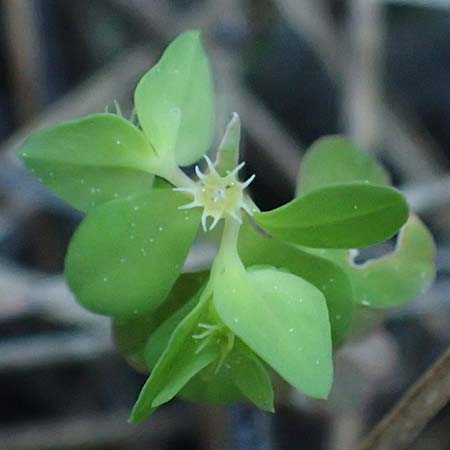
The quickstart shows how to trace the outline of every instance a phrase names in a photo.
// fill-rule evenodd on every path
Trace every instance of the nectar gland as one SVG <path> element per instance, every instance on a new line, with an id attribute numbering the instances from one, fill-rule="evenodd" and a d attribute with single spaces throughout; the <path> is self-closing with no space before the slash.
<path id="1" fill-rule="evenodd" d="M 244 182 L 238 181 L 237 174 L 241 168 L 245 165 L 245 162 L 241 163 L 234 169 L 228 172 L 226 176 L 220 176 L 209 158 L 205 156 L 209 170 L 206 174 L 201 172 L 198 166 L 195 167 L 195 171 L 199 179 L 192 187 L 186 187 L 174 188 L 175 191 L 187 192 L 193 196 L 194 200 L 190 203 L 179 207 L 179 209 L 187 209 L 197 207 L 203 207 L 202 222 L 203 231 L 207 232 L 207 217 L 212 217 L 213 221 L 209 228 L 210 231 L 216 226 L 220 219 L 229 216 L 238 222 L 242 223 L 240 210 L 243 209 L 250 215 L 252 215 L 252 209 L 246 201 L 243 191 L 254 180 L 255 176 L 254 174 Z"/>

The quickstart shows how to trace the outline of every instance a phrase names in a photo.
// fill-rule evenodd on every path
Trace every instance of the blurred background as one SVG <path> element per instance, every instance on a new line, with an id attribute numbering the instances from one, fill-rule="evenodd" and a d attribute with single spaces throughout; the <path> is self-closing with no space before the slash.
<path id="1" fill-rule="evenodd" d="M 0 450 L 176 450 L 353 450 L 362 436 L 390 409 L 406 390 L 444 350 L 450 340 L 450 0 L 93 0 L 4 0 L 0 2 Z M 286 388 L 279 396 L 276 416 L 266 415 L 245 407 L 216 408 L 176 402 L 159 410 L 149 422 L 134 428 L 125 422 L 145 377 L 127 366 L 113 348 L 108 320 L 83 311 L 74 301 L 64 284 L 62 273 L 65 248 L 81 216 L 51 195 L 26 173 L 14 153 L 29 133 L 68 119 L 104 110 L 118 100 L 126 116 L 131 112 L 133 86 L 175 36 L 188 28 L 201 28 L 213 66 L 217 93 L 217 140 L 234 110 L 241 114 L 244 130 L 242 149 L 249 174 L 257 173 L 252 194 L 261 208 L 271 208 L 292 198 L 301 154 L 316 139 L 327 134 L 344 133 L 375 155 L 391 173 L 396 186 L 405 193 L 411 205 L 431 229 L 438 245 L 438 278 L 432 289 L 409 305 L 390 312 L 372 334 L 361 341 L 349 343 L 336 354 L 336 380 L 329 402 L 312 401 Z M 429 424 L 411 450 L 450 450 L 450 410 L 448 406 Z M 191 257 L 191 268 L 210 256 L 200 249 Z"/>

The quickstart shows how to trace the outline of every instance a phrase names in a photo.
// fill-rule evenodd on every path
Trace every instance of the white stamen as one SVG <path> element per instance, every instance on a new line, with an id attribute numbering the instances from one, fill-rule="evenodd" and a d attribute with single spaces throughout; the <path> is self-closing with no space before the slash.
<path id="1" fill-rule="evenodd" d="M 207 217 L 208 215 L 206 211 L 204 210 L 202 214 L 201 220 L 202 226 L 204 232 L 207 232 Z"/>
<path id="2" fill-rule="evenodd" d="M 252 215 L 257 210 L 249 199 L 245 197 L 243 190 L 255 180 L 255 175 L 250 176 L 246 181 L 242 183 L 238 181 L 236 174 L 245 164 L 245 162 L 240 163 L 235 169 L 229 172 L 223 177 L 218 173 L 209 157 L 205 156 L 208 167 L 207 172 L 203 174 L 198 165 L 194 168 L 199 180 L 191 186 L 186 186 L 173 188 L 174 191 L 188 193 L 193 196 L 193 202 L 181 206 L 177 209 L 184 210 L 197 207 L 202 207 L 201 225 L 204 232 L 214 229 L 219 221 L 227 214 L 242 225 L 241 212 L 242 208 L 247 214 Z M 212 217 L 212 222 L 208 228 L 208 218 Z"/>
<path id="3" fill-rule="evenodd" d="M 178 209 L 181 210 L 188 209 L 200 206 L 203 206 L 196 200 L 194 200 L 194 201 L 185 205 L 179 206 Z"/>
<path id="4" fill-rule="evenodd" d="M 214 165 L 210 159 L 206 154 L 204 157 L 207 163 L 210 173 L 212 173 L 217 176 L 219 176 Z"/>
<path id="5" fill-rule="evenodd" d="M 216 329 L 219 327 L 216 325 L 211 324 L 200 322 L 199 322 L 197 326 L 200 328 L 209 329 Z"/>
<path id="6" fill-rule="evenodd" d="M 246 164 L 245 161 L 241 163 L 234 169 L 229 173 L 229 176 L 233 176 L 237 175 L 237 174 L 241 168 L 243 168 L 245 165 Z"/>
<path id="7" fill-rule="evenodd" d="M 248 204 L 244 201 L 241 206 L 247 213 L 248 214 L 251 216 L 253 215 L 253 211 Z"/>
<path id="8" fill-rule="evenodd" d="M 216 216 L 213 221 L 213 222 L 210 227 L 209 230 L 211 231 L 217 224 L 218 223 L 222 216 L 220 215 L 221 216 Z"/>
<path id="9" fill-rule="evenodd" d="M 242 219 L 233 211 L 229 211 L 228 214 L 239 223 L 242 224 Z"/>
<path id="10" fill-rule="evenodd" d="M 253 181 L 255 178 L 255 174 L 254 174 L 246 180 L 242 185 L 242 189 L 244 189 L 248 187 Z"/>
<path id="11" fill-rule="evenodd" d="M 194 189 L 190 187 L 179 187 L 177 188 L 173 188 L 173 191 L 180 192 L 185 192 L 189 193 L 194 194 Z"/>
<path id="12" fill-rule="evenodd" d="M 200 170 L 198 166 L 195 166 L 195 172 L 200 180 L 204 180 L 205 178 L 205 174 L 203 174 Z"/>

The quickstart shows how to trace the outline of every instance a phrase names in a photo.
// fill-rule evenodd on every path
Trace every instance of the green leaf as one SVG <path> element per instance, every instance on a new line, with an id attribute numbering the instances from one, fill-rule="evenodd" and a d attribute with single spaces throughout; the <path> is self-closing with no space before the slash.
<path id="1" fill-rule="evenodd" d="M 151 186 L 153 181 L 155 154 L 144 134 L 123 118 L 112 114 L 98 114 L 46 129 L 27 140 L 20 150 L 20 155 L 29 170 L 44 184 L 56 194 L 73 206 L 83 211 L 87 211 L 96 206 L 113 199 L 123 197 Z"/>
<path id="2" fill-rule="evenodd" d="M 135 105 L 141 126 L 161 159 L 175 159 L 176 163 L 181 166 L 192 164 L 204 155 L 211 144 L 214 125 L 214 98 L 212 78 L 208 60 L 202 45 L 199 31 L 190 31 L 182 34 L 173 41 L 166 50 L 158 63 L 140 80 L 135 93 Z"/>
<path id="3" fill-rule="evenodd" d="M 172 335 L 168 345 L 141 391 L 138 399 L 131 414 L 130 421 L 134 423 L 141 421 L 154 412 L 157 407 L 173 398 L 190 379 L 220 356 L 219 347 L 210 345 L 197 352 L 199 342 L 192 337 L 201 318 L 207 311 L 210 300 L 210 292 L 206 288 L 196 307 L 177 327 Z"/>
<path id="4" fill-rule="evenodd" d="M 360 266 L 353 264 L 347 260 L 347 269 L 352 281 L 355 292 L 355 299 L 361 304 L 375 308 L 387 308 L 401 305 L 411 300 L 428 289 L 435 277 L 435 259 L 436 251 L 432 236 L 416 216 L 411 216 L 409 220 L 399 235 L 396 250 L 382 258 L 371 260 Z"/>
<path id="5" fill-rule="evenodd" d="M 235 384 L 231 375 L 235 367 L 232 353 L 227 358 L 225 362 L 217 372 L 216 364 L 211 364 L 196 375 L 187 383 L 179 393 L 179 397 L 185 400 L 210 404 L 215 405 L 225 405 L 243 401 L 245 397 Z"/>
<path id="6" fill-rule="evenodd" d="M 238 249 L 244 265 L 249 266 L 267 264 L 280 268 L 284 268 L 309 282 L 321 290 L 326 299 L 329 314 L 333 344 L 335 346 L 339 345 L 350 330 L 354 308 L 352 287 L 348 276 L 338 265 L 326 259 L 308 253 L 289 243 L 265 236 L 255 230 L 247 220 L 240 230 Z"/>
<path id="7" fill-rule="evenodd" d="M 367 152 L 356 147 L 349 139 L 339 136 L 328 136 L 318 140 L 312 145 L 303 158 L 300 169 L 297 193 L 306 193 L 327 186 L 337 184 L 345 184 L 353 182 L 364 182 L 377 185 L 389 185 L 389 177 L 382 167 L 375 162 Z"/>
<path id="8" fill-rule="evenodd" d="M 181 307 L 162 323 L 160 325 L 148 338 L 145 348 L 145 356 L 146 366 L 150 368 L 155 366 L 155 365 L 167 346 L 170 340 L 172 334 L 178 325 L 194 308 L 198 302 L 201 292 L 197 292 L 187 303 Z"/>
<path id="9" fill-rule="evenodd" d="M 151 334 L 158 326 L 158 321 L 153 313 L 149 313 L 135 317 L 113 320 L 112 327 L 113 338 L 115 346 L 118 351 L 127 361 L 134 368 L 142 372 L 148 372 L 148 367 L 145 358 L 145 346 L 148 339 Z"/>
<path id="10" fill-rule="evenodd" d="M 289 383 L 306 394 L 318 398 L 327 398 L 332 382 L 331 338 L 327 307 L 322 293 L 311 284 L 292 274 L 272 269 L 258 269 L 247 273 L 242 265 L 228 265 L 223 271 L 217 274 L 214 290 L 214 301 L 218 314 L 228 327 Z"/>
<path id="11" fill-rule="evenodd" d="M 191 272 L 181 274 L 174 285 L 165 301 L 154 311 L 141 315 L 113 320 L 112 327 L 114 341 L 118 350 L 127 360 L 131 365 L 144 372 L 155 365 L 168 343 L 171 334 L 178 324 L 194 307 L 199 297 L 191 298 L 196 294 L 207 279 L 208 272 Z M 175 322 L 172 329 L 164 342 L 152 340 L 152 349 L 155 355 L 149 365 L 146 360 L 146 346 L 150 336 L 154 336 L 162 326 L 174 316 L 179 320 Z"/>
<path id="12" fill-rule="evenodd" d="M 393 236 L 405 222 L 408 216 L 408 208 L 404 198 L 399 192 L 392 188 L 356 183 L 344 185 L 329 186 L 311 192 L 292 201 L 272 211 L 254 214 L 254 219 L 263 228 L 274 236 L 278 238 L 302 245 L 317 248 L 357 248 L 366 247 L 385 240 Z"/>
<path id="13" fill-rule="evenodd" d="M 222 176 L 225 176 L 231 171 L 237 167 L 239 159 L 239 147 L 241 132 L 241 124 L 240 119 L 237 113 L 234 113 L 226 129 L 225 133 L 218 149 L 217 156 L 215 164 L 217 172 Z"/>
<path id="14" fill-rule="evenodd" d="M 237 353 L 238 355 L 232 372 L 232 376 L 235 384 L 244 395 L 259 408 L 263 410 L 274 412 L 274 396 L 273 389 L 270 377 L 266 369 L 259 359 L 249 351 Z"/>
<path id="15" fill-rule="evenodd" d="M 187 211 L 182 211 L 177 208 L 186 203 L 185 195 L 166 189 L 158 189 L 139 193 L 125 198 L 109 202 L 95 209 L 87 216 L 73 236 L 66 258 L 66 274 L 69 286 L 81 304 L 94 312 L 118 318 L 135 314 L 142 314 L 158 307 L 166 297 L 180 273 L 186 257 L 198 230 L 201 211 L 194 209 Z"/>
<path id="16" fill-rule="evenodd" d="M 200 402 L 216 405 L 222 405 L 240 402 L 246 398 L 263 410 L 274 411 L 273 402 L 273 390 L 270 378 L 265 367 L 254 353 L 239 339 L 235 337 L 235 342 L 232 350 L 218 370 L 217 366 L 213 364 L 204 369 L 189 381 L 179 394 L 181 398 L 191 401 Z"/>

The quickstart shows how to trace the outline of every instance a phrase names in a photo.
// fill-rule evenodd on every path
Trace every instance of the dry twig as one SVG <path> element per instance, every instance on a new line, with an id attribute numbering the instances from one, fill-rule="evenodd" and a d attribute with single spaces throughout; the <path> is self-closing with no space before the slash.
<path id="1" fill-rule="evenodd" d="M 406 450 L 427 424 L 445 405 L 450 399 L 450 346 L 441 358 L 411 387 L 400 401 L 395 406 L 379 423 L 369 434 L 357 450 Z"/>

